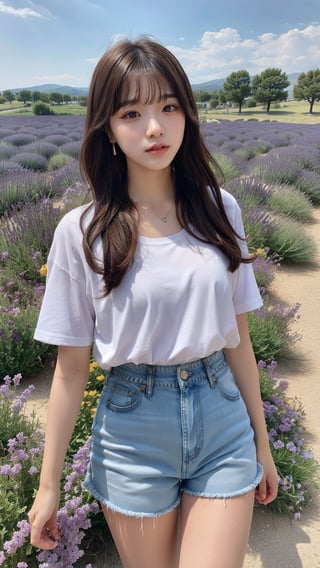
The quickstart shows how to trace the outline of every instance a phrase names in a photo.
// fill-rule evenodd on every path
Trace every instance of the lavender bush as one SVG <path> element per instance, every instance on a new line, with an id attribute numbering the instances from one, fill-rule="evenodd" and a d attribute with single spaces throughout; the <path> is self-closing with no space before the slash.
<path id="1" fill-rule="evenodd" d="M 48 159 L 52 156 L 59 152 L 59 147 L 56 145 L 46 141 L 42 140 L 43 141 L 38 141 L 28 145 L 24 147 L 23 148 L 24 151 L 34 152 L 43 156 Z"/>
<path id="2" fill-rule="evenodd" d="M 17 163 L 27 169 L 35 171 L 46 171 L 48 166 L 48 160 L 42 155 L 35 152 L 29 152 L 25 151 L 15 155 L 12 159 Z"/>
<path id="3" fill-rule="evenodd" d="M 30 143 L 34 142 L 38 139 L 35 135 L 27 133 L 17 133 L 4 137 L 3 139 L 7 144 L 11 144 L 15 146 L 23 146 Z"/>
<path id="4" fill-rule="evenodd" d="M 2 270 L 0 281 L 0 374 L 13 374 L 18 367 L 25 373 L 31 373 L 39 370 L 45 358 L 53 351 L 52 347 L 40 343 L 33 340 L 33 333 L 38 315 L 40 302 L 44 291 L 44 286 L 40 284 L 36 285 L 28 284 L 15 277 L 10 279 L 10 271 Z"/>
<path id="5" fill-rule="evenodd" d="M 32 385 L 18 395 L 17 389 L 22 375 L 15 375 L 12 379 L 6 375 L 0 388 L 0 429 L 10 423 L 10 430 L 3 435 L 2 452 L 0 459 L 0 480 L 1 498 L 0 507 L 2 526 L 0 533 L 0 564 L 8 568 L 16 568 L 20 565 L 29 568 L 41 567 L 63 568 L 75 566 L 77 562 L 84 554 L 81 544 L 86 532 L 91 528 L 91 518 L 99 512 L 98 505 L 90 499 L 88 494 L 81 491 L 81 483 L 88 463 L 89 440 L 79 449 L 70 462 L 66 462 L 58 520 L 61 535 L 61 539 L 56 549 L 51 552 L 38 552 L 29 545 L 29 525 L 26 519 L 26 514 L 30 508 L 39 482 L 39 471 L 42 459 L 43 447 L 43 434 L 34 416 L 28 417 L 24 416 L 24 406 L 32 391 Z"/>
<path id="6" fill-rule="evenodd" d="M 17 173 L 24 173 L 25 169 L 19 164 L 12 161 L 1 159 L 0 160 L 0 177 L 3 176 L 7 176 L 8 174 Z"/>
<path id="7" fill-rule="evenodd" d="M 277 218 L 273 220 L 272 227 L 268 230 L 267 241 L 269 247 L 271 251 L 276 253 L 288 264 L 298 264 L 315 261 L 317 250 L 316 244 L 314 241 L 309 235 L 307 235 L 301 225 L 293 220 L 279 215 Z"/>
<path id="8" fill-rule="evenodd" d="M 277 363 L 271 362 L 268 366 L 264 361 L 260 361 L 260 383 L 265 417 L 268 429 L 270 445 L 279 476 L 279 494 L 276 500 L 271 504 L 270 508 L 275 511 L 292 515 L 296 519 L 300 519 L 302 510 L 311 499 L 314 486 L 319 487 L 319 465 L 306 445 L 304 437 L 303 418 L 304 414 L 300 401 L 290 399 L 287 395 L 288 382 L 277 379 L 275 372 Z"/>
<path id="9" fill-rule="evenodd" d="M 46 177 L 42 174 L 38 172 L 33 172 L 26 170 L 19 165 L 12 162 L 14 168 L 6 175 L 0 176 L 0 216 L 6 212 L 8 213 L 12 207 L 19 204 L 21 209 L 21 203 L 29 200 L 33 201 L 40 198 L 54 193 L 52 181 L 49 177 Z"/>
<path id="10" fill-rule="evenodd" d="M 311 201 L 305 194 L 294 187 L 295 186 L 277 185 L 279 186 L 274 186 L 268 200 L 268 207 L 274 212 L 293 219 L 300 222 L 305 222 L 311 219 L 313 213 L 313 209 Z"/>
<path id="11" fill-rule="evenodd" d="M 300 305 L 298 304 L 288 309 L 284 304 L 280 303 L 274 305 L 269 302 L 267 297 L 265 297 L 265 305 L 257 311 L 248 313 L 248 322 L 250 334 L 254 351 L 257 361 L 262 360 L 267 361 L 278 360 L 282 357 L 290 355 L 293 351 L 295 343 L 299 337 L 296 332 L 292 331 L 292 325 L 299 317 L 298 313 Z"/>
<path id="12" fill-rule="evenodd" d="M 50 158 L 48 165 L 48 170 L 51 171 L 58 170 L 64 166 L 72 162 L 73 158 L 70 154 L 62 152 L 60 152 Z"/>

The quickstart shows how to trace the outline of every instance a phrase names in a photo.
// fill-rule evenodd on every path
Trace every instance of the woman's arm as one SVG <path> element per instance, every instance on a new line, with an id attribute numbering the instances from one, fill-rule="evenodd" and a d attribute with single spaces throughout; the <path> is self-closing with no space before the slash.
<path id="1" fill-rule="evenodd" d="M 234 349 L 225 349 L 225 354 L 234 375 L 244 401 L 246 405 L 254 432 L 257 451 L 257 457 L 264 470 L 264 476 L 260 483 L 256 493 L 256 497 L 259 502 L 266 505 L 276 498 L 278 489 L 278 477 L 271 453 L 266 425 L 264 415 L 260 391 L 259 376 L 258 370 L 249 334 L 246 314 L 237 315 L 237 320 L 240 338 L 240 344 Z"/>
<path id="2" fill-rule="evenodd" d="M 46 429 L 44 453 L 37 496 L 29 513 L 29 518 L 31 529 L 31 542 L 34 546 L 44 549 L 53 549 L 56 545 L 56 540 L 59 536 L 56 521 L 56 517 L 59 504 L 61 475 L 69 442 L 79 413 L 85 387 L 87 383 L 89 374 L 90 346 L 86 347 L 59 347 L 57 361 L 50 394 Z"/>

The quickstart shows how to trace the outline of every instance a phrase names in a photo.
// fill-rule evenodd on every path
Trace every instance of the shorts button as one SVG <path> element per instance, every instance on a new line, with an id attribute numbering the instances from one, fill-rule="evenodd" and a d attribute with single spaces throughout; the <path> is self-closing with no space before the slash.
<path id="1" fill-rule="evenodd" d="M 183 369 L 180 372 L 180 377 L 182 380 L 186 380 L 188 378 L 189 374 L 189 372 L 187 370 Z"/>

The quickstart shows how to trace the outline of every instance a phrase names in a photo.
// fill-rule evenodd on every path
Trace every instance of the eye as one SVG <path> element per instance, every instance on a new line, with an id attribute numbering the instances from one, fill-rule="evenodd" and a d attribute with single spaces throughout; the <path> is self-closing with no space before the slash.
<path id="1" fill-rule="evenodd" d="M 127 119 L 134 119 L 138 117 L 139 115 L 140 114 L 136 111 L 129 111 L 125 113 L 122 117 L 122 118 Z"/>
<path id="2" fill-rule="evenodd" d="M 177 105 L 172 104 L 168 104 L 163 108 L 163 112 L 169 113 L 173 112 L 178 109 Z"/>

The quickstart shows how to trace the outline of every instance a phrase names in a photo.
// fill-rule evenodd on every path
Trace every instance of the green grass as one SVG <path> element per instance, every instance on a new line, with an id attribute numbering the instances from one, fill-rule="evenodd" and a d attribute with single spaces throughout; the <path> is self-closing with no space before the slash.
<path id="1" fill-rule="evenodd" d="M 258 106 L 254 108 L 243 108 L 242 112 L 239 114 L 237 106 L 228 110 L 203 111 L 199 113 L 201 118 L 206 121 L 226 119 L 229 120 L 246 120 L 271 121 L 292 123 L 313 124 L 318 124 L 320 120 L 320 103 L 314 103 L 314 111 L 312 115 L 309 114 L 309 103 L 305 101 L 287 101 L 289 102 L 280 103 L 280 108 L 278 109 L 271 108 L 269 114 L 266 113 L 264 106 Z"/>
<path id="2" fill-rule="evenodd" d="M 7 114 L 9 113 L 5 111 L 10 111 L 9 114 L 19 111 L 20 109 L 24 107 L 24 104 L 25 103 L 14 100 L 11 104 L 9 102 L 1 104 L 0 105 L 0 115 L 3 114 Z"/>
<path id="3" fill-rule="evenodd" d="M 228 110 L 203 111 L 199 111 L 201 119 L 206 121 L 226 119 L 231 120 L 249 120 L 287 122 L 309 124 L 318 124 L 320 120 L 320 103 L 314 103 L 314 111 L 312 115 L 308 114 L 309 108 L 309 103 L 305 101 L 289 101 L 280 104 L 280 108 L 272 108 L 268 115 L 263 106 L 258 106 L 254 108 L 244 108 L 239 115 L 237 106 Z M 0 116 L 8 114 L 32 115 L 32 107 L 26 107 L 22 102 L 14 101 L 11 103 L 0 104 Z M 82 115 L 86 113 L 86 108 L 77 104 L 69 104 L 67 105 L 51 105 L 50 108 L 57 114 L 69 114 Z"/>
<path id="4" fill-rule="evenodd" d="M 33 105 L 29 106 L 26 106 L 22 103 L 15 101 L 14 100 L 10 106 L 10 103 L 0 104 L 0 115 L 13 115 L 26 116 L 33 115 Z M 56 114 L 80 115 L 84 115 L 86 111 L 86 107 L 84 107 L 78 104 L 65 104 L 61 105 L 49 105 L 51 110 Z"/>

